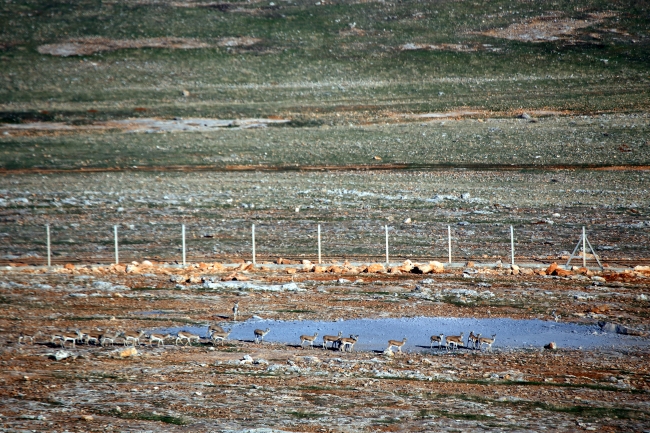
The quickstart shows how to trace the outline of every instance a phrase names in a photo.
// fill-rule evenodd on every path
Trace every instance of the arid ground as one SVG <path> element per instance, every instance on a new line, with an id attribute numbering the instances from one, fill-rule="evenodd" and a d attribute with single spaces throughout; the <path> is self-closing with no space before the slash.
<path id="1" fill-rule="evenodd" d="M 650 275 L 650 75 L 650 9 L 647 1 L 576 0 L 571 2 L 421 1 L 61 1 L 30 0 L 0 4 L 0 431 L 357 432 L 394 431 L 649 431 L 650 427 L 649 317 Z M 353 350 L 324 349 L 322 336 L 341 331 Z M 430 336 L 463 336 L 464 345 L 448 350 L 431 345 Z M 228 337 L 211 341 L 208 326 L 221 326 Z M 471 331 L 481 333 L 481 351 L 466 342 Z M 177 340 L 180 331 L 195 334 L 199 340 Z M 317 334 L 313 349 L 298 337 Z M 270 330 L 259 344 L 252 330 Z M 389 338 L 405 344 L 387 351 Z M 97 338 L 75 341 L 76 332 Z M 589 242 L 582 252 L 583 226 Z"/>

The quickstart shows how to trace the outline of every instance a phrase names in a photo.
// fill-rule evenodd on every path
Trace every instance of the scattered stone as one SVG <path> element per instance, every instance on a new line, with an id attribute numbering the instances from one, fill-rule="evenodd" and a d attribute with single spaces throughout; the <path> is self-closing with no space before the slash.
<path id="1" fill-rule="evenodd" d="M 91 415 L 83 415 L 79 418 L 85 421 L 93 421 L 94 419 L 95 418 Z"/>
<path id="2" fill-rule="evenodd" d="M 415 264 L 411 272 L 417 274 L 440 273 L 444 273 L 445 269 L 443 264 L 437 261 L 432 261 L 427 264 Z"/>
<path id="3" fill-rule="evenodd" d="M 135 347 L 131 347 L 120 351 L 119 353 L 119 357 L 122 358 L 127 358 L 135 356 L 139 353 L 138 352 Z"/>
<path id="4" fill-rule="evenodd" d="M 610 332 L 625 335 L 640 336 L 644 336 L 642 337 L 648 336 L 648 333 L 643 331 L 632 329 L 622 325 L 609 322 L 599 322 L 599 327 L 600 325 L 602 331 L 606 332 Z"/>
<path id="5" fill-rule="evenodd" d="M 558 266 L 557 262 L 553 262 L 545 271 L 546 275 L 552 275 L 552 274 L 558 267 Z"/>
<path id="6" fill-rule="evenodd" d="M 240 364 L 245 365 L 253 364 L 254 360 L 253 359 L 250 355 L 246 355 L 240 360 Z"/>
<path id="7" fill-rule="evenodd" d="M 50 358 L 57 360 L 55 361 L 60 361 L 67 358 L 71 357 L 72 355 L 70 352 L 62 350 L 60 350 L 54 353 L 55 354 L 50 355 Z"/>
<path id="8" fill-rule="evenodd" d="M 74 270 L 75 269 L 75 265 L 70 263 L 68 263 L 64 265 L 64 269 L 70 270 Z"/>
<path id="9" fill-rule="evenodd" d="M 372 264 L 368 266 L 366 270 L 367 273 L 376 273 L 385 272 L 386 270 L 383 264 Z"/>
<path id="10" fill-rule="evenodd" d="M 543 347 L 546 349 L 549 350 L 556 350 L 557 348 L 557 346 L 555 342 L 551 342 Z"/>
<path id="11" fill-rule="evenodd" d="M 310 364 L 319 364 L 322 362 L 318 357 L 314 356 L 305 356 L 302 358 L 305 363 Z"/>

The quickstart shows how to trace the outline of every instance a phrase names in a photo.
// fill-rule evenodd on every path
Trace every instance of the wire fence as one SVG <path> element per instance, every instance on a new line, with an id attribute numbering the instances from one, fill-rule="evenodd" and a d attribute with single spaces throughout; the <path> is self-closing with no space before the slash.
<path id="1" fill-rule="evenodd" d="M 573 264 L 587 264 L 600 265 L 603 260 L 625 266 L 648 263 L 646 251 L 613 247 L 603 241 L 607 232 L 601 230 L 594 233 L 596 242 L 587 230 L 576 226 L 557 228 L 504 225 L 461 225 L 457 224 L 399 225 L 381 225 L 376 222 L 361 226 L 354 224 L 285 224 L 281 221 L 264 221 L 260 222 L 238 221 L 218 227 L 174 222 L 138 225 L 121 223 L 101 229 L 90 221 L 86 224 L 12 226 L 13 230 L 4 227 L 1 264 L 52 265 L 66 263 L 104 264 L 148 260 L 181 264 L 204 261 L 235 262 L 243 260 L 258 263 L 273 261 L 281 257 L 287 259 L 307 259 L 315 263 L 348 260 L 352 261 L 399 262 L 404 260 L 452 262 L 501 260 L 505 263 L 563 261 L 572 257 Z"/>

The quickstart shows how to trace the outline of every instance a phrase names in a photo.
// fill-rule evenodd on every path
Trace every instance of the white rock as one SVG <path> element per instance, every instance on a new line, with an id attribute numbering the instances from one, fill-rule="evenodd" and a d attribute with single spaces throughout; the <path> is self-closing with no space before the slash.
<path id="1" fill-rule="evenodd" d="M 60 361 L 62 360 L 72 356 L 72 355 L 70 352 L 62 350 L 60 350 L 50 356 L 53 357 L 56 361 Z"/>

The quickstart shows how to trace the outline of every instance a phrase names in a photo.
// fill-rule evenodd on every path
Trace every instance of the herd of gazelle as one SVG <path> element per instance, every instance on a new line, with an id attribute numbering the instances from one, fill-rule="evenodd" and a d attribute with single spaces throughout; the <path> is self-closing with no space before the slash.
<path id="1" fill-rule="evenodd" d="M 483 346 L 485 346 L 487 350 L 491 350 L 496 338 L 496 334 L 493 334 L 491 338 L 481 337 L 481 334 L 475 334 L 471 331 L 465 344 L 463 331 L 457 336 L 445 336 L 444 334 L 434 335 L 430 336 L 430 347 L 431 349 L 436 342 L 439 349 L 444 346 L 448 351 L 451 349 L 458 349 L 458 345 L 477 350 L 482 350 Z"/>
<path id="2" fill-rule="evenodd" d="M 177 344 L 189 345 L 193 342 L 199 343 L 201 339 L 201 336 L 185 331 L 179 331 L 175 336 L 169 333 L 165 334 L 151 333 L 147 334 L 143 331 L 136 332 L 132 331 L 119 331 L 117 332 L 79 329 L 74 331 L 56 332 L 51 335 L 51 343 L 56 344 L 60 344 L 63 348 L 68 344 L 73 347 L 80 343 L 100 345 L 104 347 L 109 345 L 113 346 L 116 342 L 120 342 L 125 346 L 140 346 L 142 337 L 148 339 L 150 346 L 164 346 L 166 341 L 170 340 Z M 213 345 L 217 343 L 223 344 L 230 334 L 231 330 L 225 330 L 217 325 L 213 325 L 208 328 L 209 334 L 209 338 Z M 40 331 L 31 335 L 21 334 L 18 339 L 18 343 L 34 342 L 34 338 L 42 334 Z"/>
<path id="3" fill-rule="evenodd" d="M 100 345 L 104 347 L 113 344 L 120 339 L 124 346 L 130 345 L 137 346 L 141 344 L 140 339 L 144 337 L 148 339 L 150 346 L 164 346 L 166 340 L 172 340 L 176 344 L 188 345 L 200 342 L 201 336 L 185 331 L 179 331 L 176 335 L 152 333 L 145 335 L 144 331 L 135 332 L 131 331 L 109 332 L 104 332 L 96 330 L 81 329 L 73 331 L 51 333 L 51 340 L 53 344 L 59 343 L 64 348 L 68 342 L 74 347 L 79 343 Z M 430 336 L 430 346 L 432 350 L 435 343 L 439 349 L 444 347 L 447 351 L 457 349 L 461 346 L 477 350 L 491 350 L 496 338 L 496 333 L 490 338 L 486 338 L 471 331 L 465 343 L 463 332 L 456 336 L 440 334 Z M 332 348 L 341 351 L 352 351 L 355 344 L 358 340 L 359 335 L 351 335 L 347 339 L 340 330 L 338 335 L 323 335 L 322 340 L 322 348 L 327 350 L 329 342 Z M 225 330 L 220 326 L 211 324 L 208 328 L 209 339 L 215 347 L 217 343 L 223 344 L 230 334 L 231 329 Z M 312 335 L 300 335 L 300 345 L 303 349 L 306 343 L 312 349 L 318 336 L 317 332 Z M 401 340 L 388 340 L 387 352 L 395 347 L 400 354 L 408 338 Z M 270 332 L 270 328 L 254 330 L 255 343 L 261 343 L 266 335 Z M 33 342 L 35 337 L 43 333 L 39 331 L 33 335 L 21 334 L 18 339 L 19 343 Z"/>

